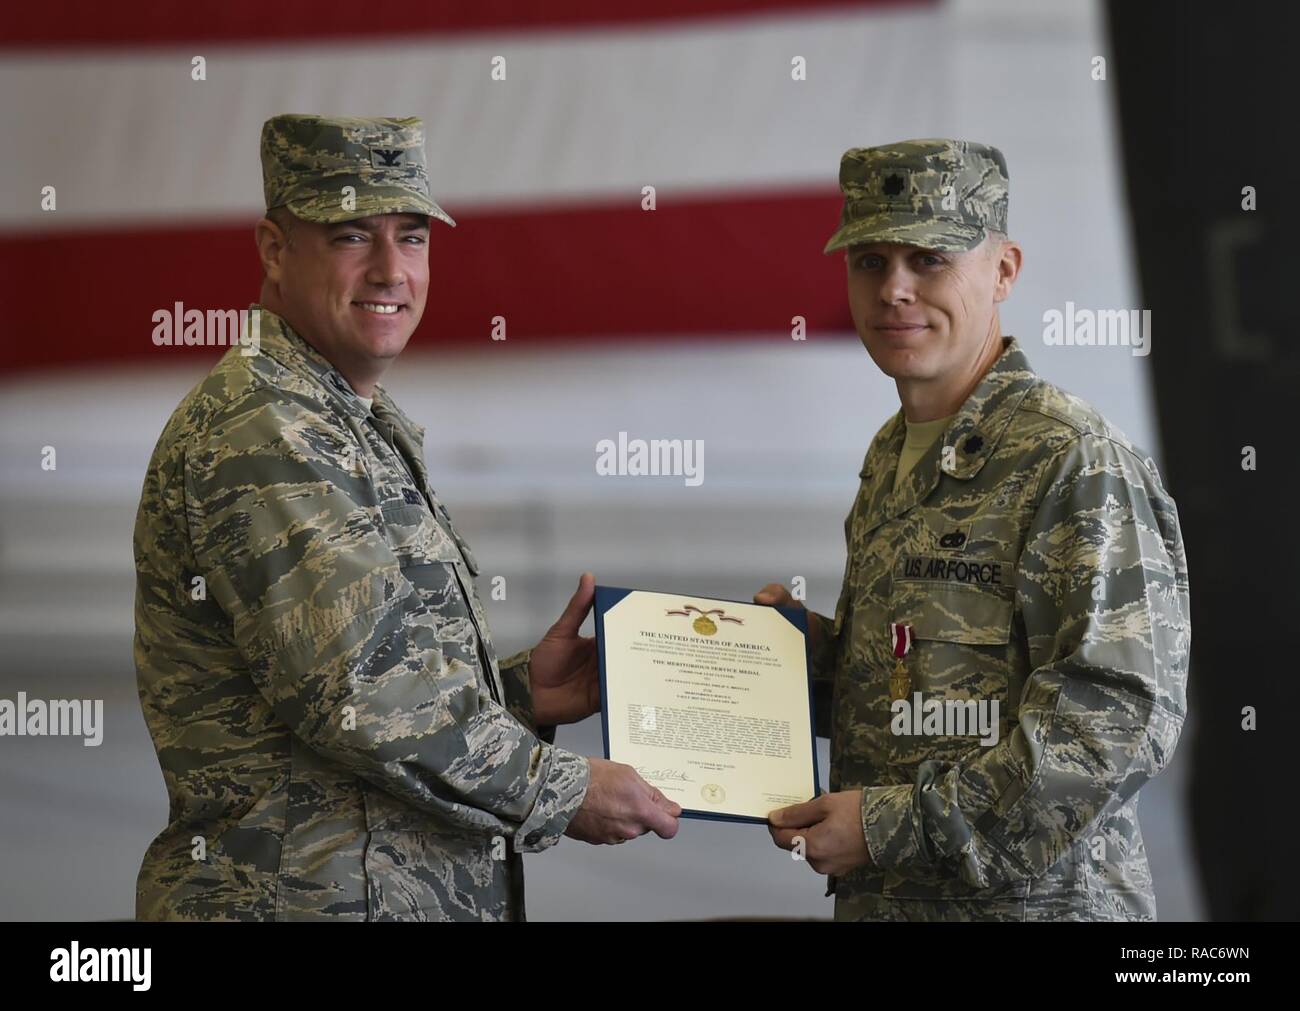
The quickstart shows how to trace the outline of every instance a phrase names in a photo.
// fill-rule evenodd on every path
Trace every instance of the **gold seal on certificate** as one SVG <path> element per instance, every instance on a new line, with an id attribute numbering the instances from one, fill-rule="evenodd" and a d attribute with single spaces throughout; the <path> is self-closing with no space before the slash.
<path id="1" fill-rule="evenodd" d="M 685 815 L 727 820 L 766 821 L 769 811 L 808 800 L 818 792 L 803 611 L 738 602 L 597 586 L 595 605 L 602 685 L 602 713 L 607 757 L 635 767 L 641 776 L 683 807 Z"/>

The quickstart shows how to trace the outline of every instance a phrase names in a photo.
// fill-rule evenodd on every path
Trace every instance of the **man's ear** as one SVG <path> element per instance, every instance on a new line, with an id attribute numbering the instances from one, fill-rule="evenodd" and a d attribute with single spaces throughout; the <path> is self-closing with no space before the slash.
<path id="1" fill-rule="evenodd" d="M 288 245 L 288 238 L 278 224 L 269 218 L 263 216 L 255 227 L 255 241 L 264 274 L 272 283 L 278 283 L 282 274 L 282 261 Z"/>
<path id="2" fill-rule="evenodd" d="M 997 273 L 994 294 L 994 302 L 1001 302 L 1009 296 L 1021 269 L 1023 252 L 1021 247 L 1012 240 L 1004 240 L 1001 244 L 1001 250 L 995 254 L 995 269 Z"/>

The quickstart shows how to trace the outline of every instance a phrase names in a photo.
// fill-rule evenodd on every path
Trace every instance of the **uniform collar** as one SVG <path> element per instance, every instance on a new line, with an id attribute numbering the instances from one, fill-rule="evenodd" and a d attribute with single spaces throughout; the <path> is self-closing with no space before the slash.
<path id="1" fill-rule="evenodd" d="M 325 388 L 344 412 L 357 420 L 364 420 L 373 412 L 377 418 L 384 418 L 417 447 L 422 448 L 425 429 L 406 416 L 381 384 L 375 383 L 372 407 L 368 409 L 340 371 L 282 318 L 266 308 L 254 303 L 249 309 L 260 312 L 260 349 L 285 367 Z"/>
<path id="2" fill-rule="evenodd" d="M 944 434 L 943 445 L 955 451 L 941 454 L 942 470 L 954 477 L 965 480 L 975 476 L 997 447 L 1024 397 L 1038 380 L 1014 337 L 1006 337 L 1002 353 L 961 407 Z"/>
<path id="3" fill-rule="evenodd" d="M 979 472 L 999 444 L 1023 398 L 1038 380 L 1014 337 L 1005 337 L 1002 353 L 957 412 L 943 434 L 896 487 L 892 487 L 892 475 L 896 472 L 906 432 L 905 417 L 901 408 L 880 431 L 869 450 L 860 477 L 871 484 L 870 524 L 872 528 L 920 503 L 930 494 L 944 473 L 960 480 L 969 480 Z"/>

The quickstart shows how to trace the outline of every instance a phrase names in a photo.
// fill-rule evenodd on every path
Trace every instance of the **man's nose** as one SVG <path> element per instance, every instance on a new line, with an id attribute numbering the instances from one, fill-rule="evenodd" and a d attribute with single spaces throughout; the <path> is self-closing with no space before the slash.
<path id="1" fill-rule="evenodd" d="M 381 287 L 396 287 L 406 282 L 406 276 L 401 257 L 401 252 L 396 243 L 381 237 L 374 244 L 366 276 L 367 282 Z"/>
<path id="2" fill-rule="evenodd" d="M 914 301 L 915 297 L 913 279 L 910 272 L 902 265 L 895 264 L 885 266 L 880 291 L 880 298 L 883 303 L 891 305 Z"/>

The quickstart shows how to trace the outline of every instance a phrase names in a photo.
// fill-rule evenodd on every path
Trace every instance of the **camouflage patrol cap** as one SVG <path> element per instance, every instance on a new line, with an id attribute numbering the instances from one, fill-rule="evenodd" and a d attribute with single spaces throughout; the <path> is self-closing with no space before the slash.
<path id="1" fill-rule="evenodd" d="M 842 155 L 839 180 L 844 199 L 840 226 L 825 245 L 825 253 L 859 243 L 892 242 L 945 251 L 967 251 L 980 244 L 988 230 L 1006 232 L 1009 190 L 1006 162 L 1001 152 L 988 144 L 950 139 L 921 139 L 868 148 L 851 148 Z"/>
<path id="2" fill-rule="evenodd" d="M 409 212 L 428 215 L 454 226 L 455 222 L 431 197 L 425 159 L 423 125 L 419 118 L 361 118 L 287 114 L 272 117 L 264 123 L 261 138 L 261 158 L 266 209 L 285 206 L 296 216 L 311 221 L 330 224 L 378 214 Z M 345 193 L 344 187 L 353 187 L 354 194 Z"/>

